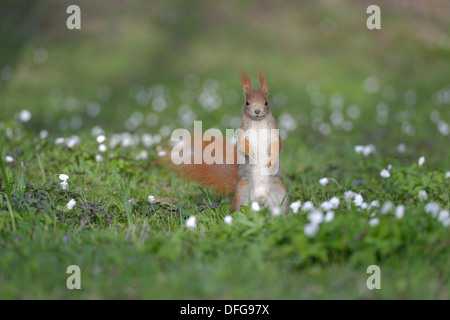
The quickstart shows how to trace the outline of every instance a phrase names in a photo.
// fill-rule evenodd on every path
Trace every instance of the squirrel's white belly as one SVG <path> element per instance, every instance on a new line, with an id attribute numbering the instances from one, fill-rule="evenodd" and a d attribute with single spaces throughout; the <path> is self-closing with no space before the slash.
<path id="1" fill-rule="evenodd" d="M 257 201 L 261 206 L 266 206 L 269 195 L 269 184 L 268 177 L 266 176 L 260 176 L 258 177 L 254 177 L 253 180 L 253 184 L 254 188 L 253 193 L 254 193 L 254 197 L 253 201 Z"/>
<path id="2" fill-rule="evenodd" d="M 270 185 L 270 178 L 268 169 L 270 140 L 269 138 L 270 134 L 267 129 L 267 125 L 264 120 L 259 121 L 255 121 L 251 128 L 255 131 L 250 136 L 250 144 L 253 150 L 255 150 L 256 162 L 252 169 L 253 193 L 254 197 L 253 201 L 257 201 L 261 206 L 265 206 L 269 197 Z"/>

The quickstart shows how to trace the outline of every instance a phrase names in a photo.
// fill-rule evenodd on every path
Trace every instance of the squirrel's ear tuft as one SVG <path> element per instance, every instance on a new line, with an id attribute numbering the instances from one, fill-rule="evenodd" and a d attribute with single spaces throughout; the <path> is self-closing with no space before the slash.
<path id="1" fill-rule="evenodd" d="M 263 92 L 266 99 L 268 98 L 269 92 L 268 87 L 266 85 L 264 75 L 263 76 L 262 72 L 259 72 L 259 78 L 261 86 L 260 90 Z"/>
<path id="2" fill-rule="evenodd" d="M 250 79 L 248 75 L 245 72 L 241 71 L 240 71 L 239 75 L 243 88 L 244 99 L 248 99 L 249 96 L 252 90 L 251 85 Z"/>

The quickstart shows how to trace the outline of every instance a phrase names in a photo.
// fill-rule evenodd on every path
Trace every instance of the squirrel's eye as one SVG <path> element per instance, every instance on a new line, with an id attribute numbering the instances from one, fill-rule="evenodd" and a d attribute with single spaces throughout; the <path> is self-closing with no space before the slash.
<path id="1" fill-rule="evenodd" d="M 265 103 L 266 107 L 268 105 L 268 101 L 266 99 Z"/>
<path id="2" fill-rule="evenodd" d="M 249 101 L 247 99 L 246 104 L 247 105 L 249 105 Z"/>

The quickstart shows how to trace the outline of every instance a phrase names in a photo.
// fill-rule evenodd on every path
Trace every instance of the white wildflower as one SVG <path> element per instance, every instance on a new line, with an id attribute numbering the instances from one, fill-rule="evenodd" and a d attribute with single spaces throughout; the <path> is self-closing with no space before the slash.
<path id="1" fill-rule="evenodd" d="M 19 113 L 19 121 L 22 122 L 28 122 L 31 118 L 32 117 L 30 111 L 25 109 L 26 110 L 21 110 Z"/>
<path id="2" fill-rule="evenodd" d="M 339 198 L 338 198 L 334 196 L 335 197 L 332 197 L 329 201 L 331 205 L 331 206 L 333 209 L 337 209 L 339 206 L 340 201 Z"/>
<path id="3" fill-rule="evenodd" d="M 397 148 L 397 152 L 400 153 L 404 153 L 406 150 L 406 145 L 403 143 L 402 143 L 398 145 Z"/>
<path id="4" fill-rule="evenodd" d="M 165 150 L 159 150 L 157 155 L 160 157 L 163 157 L 167 155 L 167 151 Z"/>
<path id="5" fill-rule="evenodd" d="M 392 202 L 390 201 L 386 201 L 381 208 L 381 214 L 386 214 L 393 210 L 394 208 L 394 206 Z"/>
<path id="6" fill-rule="evenodd" d="M 405 206 L 401 204 L 400 204 L 396 207 L 395 211 L 395 215 L 397 219 L 402 219 L 404 215 L 405 211 Z"/>
<path id="7" fill-rule="evenodd" d="M 369 155 L 372 153 L 376 152 L 374 151 L 376 150 L 374 145 L 368 145 L 366 146 L 365 146 L 362 152 L 363 155 L 367 157 Z"/>
<path id="8" fill-rule="evenodd" d="M 75 135 L 66 139 L 65 141 L 68 148 L 72 148 L 76 145 L 80 143 L 81 141 L 80 137 L 79 137 Z"/>
<path id="9" fill-rule="evenodd" d="M 354 197 L 353 203 L 357 206 L 361 206 L 362 204 L 364 199 L 363 198 L 360 194 L 355 194 Z"/>
<path id="10" fill-rule="evenodd" d="M 156 197 L 152 195 L 148 196 L 148 199 L 149 203 L 155 203 L 156 201 Z"/>
<path id="11" fill-rule="evenodd" d="M 444 223 L 444 221 L 445 221 L 449 219 L 449 210 L 444 209 L 439 212 L 438 221 L 441 221 L 439 222 Z"/>
<path id="12" fill-rule="evenodd" d="M 227 225 L 232 226 L 232 220 L 233 220 L 232 216 L 228 215 L 224 217 L 224 221 Z"/>
<path id="13" fill-rule="evenodd" d="M 275 207 L 270 211 L 272 212 L 272 216 L 280 216 L 281 214 L 281 208 L 279 207 Z"/>
<path id="14" fill-rule="evenodd" d="M 68 188 L 68 184 L 67 180 L 69 179 L 69 176 L 65 174 L 60 174 L 59 177 L 60 181 L 61 180 L 63 181 L 60 183 L 63 190 L 67 190 Z"/>
<path id="15" fill-rule="evenodd" d="M 105 144 L 100 144 L 98 148 L 100 152 L 106 152 L 107 148 Z"/>
<path id="16" fill-rule="evenodd" d="M 308 201 L 304 203 L 302 207 L 302 211 L 310 211 L 314 209 L 314 206 L 312 202 L 310 201 Z"/>
<path id="17" fill-rule="evenodd" d="M 66 204 L 68 205 L 66 205 L 69 210 L 73 210 L 71 209 L 75 206 L 76 202 L 74 199 L 72 199 Z"/>
<path id="18" fill-rule="evenodd" d="M 261 209 L 261 208 L 258 202 L 254 201 L 256 202 L 252 202 L 251 207 L 252 210 L 255 211 L 260 211 Z"/>
<path id="19" fill-rule="evenodd" d="M 332 209 L 333 207 L 330 201 L 326 201 L 324 202 L 319 206 L 326 211 L 328 211 Z"/>
<path id="20" fill-rule="evenodd" d="M 196 227 L 196 217 L 194 216 L 190 216 L 186 222 L 186 226 L 191 229 L 195 229 Z"/>
<path id="21" fill-rule="evenodd" d="M 39 134 L 39 137 L 41 140 L 46 139 L 48 135 L 48 131 L 44 129 L 45 130 L 41 130 Z"/>
<path id="22" fill-rule="evenodd" d="M 91 131 L 91 135 L 96 137 L 97 136 L 103 134 L 104 134 L 104 130 L 99 126 L 94 126 Z"/>
<path id="23" fill-rule="evenodd" d="M 7 156 L 9 155 L 5 156 L 5 162 L 6 162 L 10 163 L 14 161 L 14 158 L 11 156 Z"/>
<path id="24" fill-rule="evenodd" d="M 425 200 L 429 197 L 428 196 L 425 190 L 420 190 L 418 194 L 419 199 L 421 200 Z"/>
<path id="25" fill-rule="evenodd" d="M 364 148 L 365 147 L 361 145 L 357 145 L 354 147 L 354 151 L 358 154 L 361 154 L 363 152 Z"/>
<path id="26" fill-rule="evenodd" d="M 146 160 L 148 157 L 148 152 L 146 150 L 142 150 L 140 153 L 135 156 L 135 160 L 137 161 L 142 160 Z"/>
<path id="27" fill-rule="evenodd" d="M 438 204 L 434 202 L 430 202 L 425 205 L 425 212 L 429 213 L 433 216 L 436 217 L 438 215 L 440 208 L 439 204 Z"/>
<path id="28" fill-rule="evenodd" d="M 304 233 L 309 237 L 314 237 L 317 233 L 319 230 L 319 226 L 317 224 L 311 223 L 309 223 L 304 226 Z"/>
<path id="29" fill-rule="evenodd" d="M 329 211 L 325 214 L 324 221 L 327 222 L 331 222 L 333 220 L 335 215 L 334 211 Z"/>
<path id="30" fill-rule="evenodd" d="M 96 138 L 96 141 L 100 144 L 104 142 L 105 142 L 106 138 L 105 135 L 101 134 L 102 135 L 98 135 Z"/>
<path id="31" fill-rule="evenodd" d="M 327 185 L 329 181 L 328 182 L 328 178 L 325 177 L 321 179 L 320 178 L 319 182 L 322 186 L 326 186 Z"/>
<path id="32" fill-rule="evenodd" d="M 371 201 L 368 207 L 368 210 L 370 210 L 370 209 L 375 207 L 377 208 L 381 207 L 380 206 L 379 200 L 374 200 L 372 201 Z"/>
<path id="33" fill-rule="evenodd" d="M 296 214 L 300 208 L 301 206 L 301 201 L 299 200 L 295 202 L 293 202 L 290 204 L 290 208 L 291 208 L 294 214 Z"/>
<path id="34" fill-rule="evenodd" d="M 380 176 L 383 178 L 389 178 L 390 176 L 390 174 L 388 170 L 384 169 L 380 172 Z"/>
<path id="35" fill-rule="evenodd" d="M 68 188 L 68 182 L 66 181 L 64 181 L 60 183 L 61 186 L 63 190 L 67 190 Z"/>
<path id="36" fill-rule="evenodd" d="M 59 179 L 63 181 L 67 181 L 69 178 L 69 176 L 65 174 L 60 174 L 59 177 Z"/>
<path id="37" fill-rule="evenodd" d="M 356 194 L 356 193 L 350 190 L 344 193 L 344 198 L 346 202 L 351 202 L 355 196 Z"/>
<path id="38" fill-rule="evenodd" d="M 318 210 L 312 210 L 308 215 L 308 219 L 309 219 L 311 223 L 315 224 L 319 224 L 323 221 L 324 217 L 324 215 L 322 211 Z"/>
<path id="39" fill-rule="evenodd" d="M 149 134 L 144 134 L 141 136 L 141 140 L 144 146 L 146 147 L 150 147 L 152 146 L 154 142 L 153 141 L 153 137 Z"/>
<path id="40" fill-rule="evenodd" d="M 373 218 L 369 220 L 369 225 L 373 227 L 377 226 L 379 223 L 379 219 L 377 218 Z"/>
<path id="41" fill-rule="evenodd" d="M 450 134 L 450 125 L 444 121 L 439 121 L 439 122 L 437 126 L 438 129 L 442 135 L 447 136 Z"/>
<path id="42" fill-rule="evenodd" d="M 418 165 L 421 166 L 425 163 L 425 159 L 422 155 L 422 157 L 420 157 L 418 161 Z"/>
<path id="43" fill-rule="evenodd" d="M 445 219 L 443 222 L 442 220 L 442 224 L 445 228 L 446 227 L 450 226 L 450 218 Z"/>

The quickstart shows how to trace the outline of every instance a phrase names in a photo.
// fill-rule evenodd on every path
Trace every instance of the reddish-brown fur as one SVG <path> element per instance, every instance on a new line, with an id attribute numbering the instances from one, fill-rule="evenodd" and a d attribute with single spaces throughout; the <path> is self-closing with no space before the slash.
<path id="1" fill-rule="evenodd" d="M 241 83 L 243 87 L 247 86 L 248 87 L 248 91 L 251 92 L 252 90 L 250 79 L 248 75 L 244 72 L 242 71 L 241 70 L 239 74 L 241 82 Z"/>
<path id="2" fill-rule="evenodd" d="M 260 91 L 263 92 L 264 92 L 265 87 L 266 89 L 265 79 L 262 73 L 260 71 L 259 73 L 259 78 L 261 86 L 260 87 Z"/>
<path id="3" fill-rule="evenodd" d="M 185 177 L 192 181 L 211 188 L 221 194 L 233 194 L 236 186 L 239 180 L 238 174 L 237 151 L 235 146 L 229 145 L 229 148 L 233 150 L 233 154 L 227 154 L 227 145 L 229 142 L 222 138 L 221 145 L 222 143 L 223 159 L 223 164 L 207 164 L 202 160 L 202 164 L 194 164 L 194 153 L 191 157 L 191 164 L 183 164 L 175 167 L 175 170 Z M 204 150 L 213 141 L 202 141 L 202 155 Z M 194 138 L 192 138 L 191 149 L 193 152 L 194 148 Z"/>

